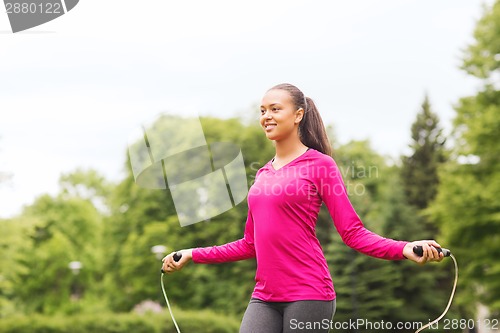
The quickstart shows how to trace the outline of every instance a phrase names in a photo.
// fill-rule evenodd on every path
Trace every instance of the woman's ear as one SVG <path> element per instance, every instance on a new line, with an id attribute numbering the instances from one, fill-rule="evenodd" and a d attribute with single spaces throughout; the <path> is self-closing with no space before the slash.
<path id="1" fill-rule="evenodd" d="M 302 119 L 304 114 L 304 110 L 303 108 L 299 108 L 296 112 L 296 116 L 295 123 L 298 124 Z"/>

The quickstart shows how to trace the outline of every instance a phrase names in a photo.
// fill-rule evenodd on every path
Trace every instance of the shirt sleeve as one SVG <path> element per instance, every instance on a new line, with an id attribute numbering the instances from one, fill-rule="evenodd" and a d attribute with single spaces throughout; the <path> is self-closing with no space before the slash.
<path id="1" fill-rule="evenodd" d="M 250 212 L 249 211 L 245 227 L 244 237 L 238 240 L 223 245 L 193 249 L 192 254 L 192 258 L 193 262 L 198 263 L 210 264 L 236 261 L 243 260 L 255 257 L 254 236 L 254 229 L 253 220 Z"/>
<path id="2" fill-rule="evenodd" d="M 321 162 L 317 172 L 318 176 L 316 181 L 319 193 L 323 201 L 326 205 L 333 220 L 334 224 L 344 243 L 350 247 L 364 254 L 381 259 L 394 260 L 401 260 L 406 258 L 403 255 L 403 249 L 407 242 L 385 238 L 365 228 L 361 220 L 352 205 L 348 197 L 346 188 L 339 170 L 335 162 L 332 158 L 328 157 Z"/>

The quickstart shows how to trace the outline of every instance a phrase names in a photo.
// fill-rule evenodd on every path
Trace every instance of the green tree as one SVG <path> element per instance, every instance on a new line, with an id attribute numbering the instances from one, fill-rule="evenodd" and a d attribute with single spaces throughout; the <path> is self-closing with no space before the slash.
<path id="1" fill-rule="evenodd" d="M 24 312 L 39 312 L 47 314 L 62 312 L 68 313 L 90 309 L 97 312 L 107 306 L 100 297 L 102 290 L 99 282 L 102 278 L 103 264 L 102 215 L 91 202 L 90 198 L 79 197 L 75 188 L 81 185 L 76 183 L 70 184 L 68 179 L 77 178 L 67 174 L 61 178 L 64 187 L 68 192 L 62 190 L 60 194 L 56 196 L 43 195 L 37 198 L 34 203 L 25 208 L 22 214 L 16 221 L 26 228 L 22 238 L 22 245 L 14 247 L 19 251 L 15 257 L 17 270 L 11 279 L 14 289 L 15 299 L 23 304 Z M 83 267 L 78 275 L 73 274 L 69 267 L 70 261 L 78 261 L 82 263 Z M 95 171 L 90 171 L 88 179 L 95 175 Z M 85 178 L 82 171 L 75 173 Z"/>
<path id="2" fill-rule="evenodd" d="M 421 110 L 411 128 L 411 134 L 412 142 L 410 146 L 412 153 L 410 156 L 402 156 L 403 165 L 401 170 L 401 174 L 407 200 L 412 205 L 421 210 L 427 207 L 429 203 L 435 196 L 438 183 L 438 175 L 437 170 L 439 165 L 445 161 L 444 147 L 445 139 L 440 128 L 438 116 L 432 111 L 428 96 L 426 95 L 421 106 Z"/>
<path id="3" fill-rule="evenodd" d="M 482 18 L 477 23 L 473 35 L 474 41 L 466 47 L 463 57 L 463 62 L 461 68 L 471 75 L 485 81 L 485 83 L 494 83 L 497 79 L 494 74 L 499 72 L 500 66 L 500 2 L 496 1 L 490 6 L 484 6 L 484 10 Z"/>
<path id="4" fill-rule="evenodd" d="M 478 302 L 486 304 L 497 318 L 500 311 L 500 265 L 498 258 L 500 251 L 499 243 L 500 227 L 500 147 L 500 92 L 497 85 L 500 66 L 500 2 L 496 1 L 491 7 L 486 7 L 484 14 L 477 24 L 474 34 L 474 40 L 465 51 L 462 68 L 470 74 L 483 80 L 483 88 L 474 96 L 464 97 L 457 103 L 453 134 L 455 143 L 451 161 L 440 169 L 440 183 L 436 199 L 429 209 L 433 217 L 439 224 L 446 244 L 450 246 L 461 265 L 460 291 L 457 300 L 464 310 L 473 313 Z"/>
<path id="5" fill-rule="evenodd" d="M 34 227 L 36 221 L 31 218 L 25 218 L 17 217 L 0 221 L 0 310 L 0 318 L 18 313 L 22 311 L 22 304 L 16 298 L 16 287 L 14 281 L 16 277 L 23 269 L 17 260 L 24 249 L 27 241 L 26 236 Z"/>
<path id="6" fill-rule="evenodd" d="M 495 311 L 500 311 L 500 265 L 497 259 L 500 252 L 499 242 L 500 226 L 500 205 L 498 199 L 500 192 L 500 150 L 498 144 L 500 137 L 500 92 L 487 88 L 473 97 L 462 98 L 458 107 L 455 122 L 457 145 L 455 152 L 457 158 L 443 167 L 440 173 L 441 183 L 436 200 L 431 207 L 432 217 L 439 223 L 445 243 L 449 244 L 459 261 L 468 263 L 461 268 L 461 291 L 458 300 L 472 312 L 477 301 L 481 301 Z M 473 247 L 474 251 L 469 250 Z"/>
<path id="7" fill-rule="evenodd" d="M 432 111 L 428 95 L 426 94 L 422 103 L 421 108 L 411 128 L 411 137 L 412 141 L 410 145 L 412 152 L 410 156 L 402 156 L 402 166 L 399 173 L 400 177 L 388 181 L 394 185 L 389 188 L 387 199 L 392 203 L 385 212 L 387 216 L 387 234 L 391 237 L 400 237 L 411 240 L 424 239 L 436 239 L 438 235 L 438 227 L 430 221 L 424 210 L 435 197 L 439 182 L 438 169 L 445 161 L 446 152 L 444 147 L 445 139 L 440 128 L 438 116 Z M 449 272 L 449 266 L 444 265 L 427 265 L 423 267 L 412 265 L 402 270 L 402 279 L 406 282 L 398 288 L 397 294 L 408 302 L 412 304 L 412 312 L 400 311 L 400 317 L 407 321 L 421 321 L 429 318 L 429 313 L 438 313 L 444 306 L 452 286 L 453 276 Z M 397 184 L 401 182 L 403 186 Z"/>

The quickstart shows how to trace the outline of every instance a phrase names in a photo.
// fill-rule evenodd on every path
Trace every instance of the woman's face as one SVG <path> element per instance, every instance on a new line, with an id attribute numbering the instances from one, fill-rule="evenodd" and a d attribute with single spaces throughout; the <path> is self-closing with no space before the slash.
<path id="1" fill-rule="evenodd" d="M 261 110 L 260 123 L 265 132 L 268 139 L 279 141 L 288 137 L 293 134 L 297 134 L 299 124 L 304 112 L 302 108 L 297 110 L 293 102 L 292 96 L 287 91 L 279 89 L 274 89 L 268 91 L 263 97 L 261 105 Z"/>

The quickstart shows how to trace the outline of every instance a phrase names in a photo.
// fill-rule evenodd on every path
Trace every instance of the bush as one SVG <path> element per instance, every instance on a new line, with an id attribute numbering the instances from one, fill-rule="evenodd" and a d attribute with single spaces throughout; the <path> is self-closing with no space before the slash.
<path id="1" fill-rule="evenodd" d="M 175 333 L 175 327 L 167 311 L 161 313 L 141 315 L 132 313 L 123 313 L 119 314 L 109 313 L 94 315 L 52 316 L 33 315 L 27 316 L 15 316 L 4 318 L 0 321 L 0 333 L 7 333 L 130 333 Z M 208 311 L 176 311 L 175 313 L 178 324 L 182 332 L 191 333 L 233 333 L 238 331 L 239 321 L 235 318 L 225 316 Z"/>
<path id="2" fill-rule="evenodd" d="M 123 332 L 146 333 L 155 333 L 155 326 L 146 320 L 146 318 L 131 314 L 102 314 L 91 316 L 87 315 L 61 316 L 44 316 L 38 315 L 4 318 L 0 323 L 0 332 L 11 333 L 24 333 L 28 332 L 39 333 L 88 333 L 92 332 L 107 333 L 119 333 Z"/>
<path id="3" fill-rule="evenodd" d="M 201 311 L 186 311 L 180 312 L 174 311 L 174 315 L 180 328 L 181 332 L 192 333 L 234 333 L 239 331 L 240 321 L 233 317 L 224 316 L 210 311 L 205 310 Z M 168 333 L 175 332 L 175 327 L 167 311 L 165 314 L 160 316 L 156 315 L 156 320 L 159 320 L 160 324 L 160 328 L 159 333 Z"/>

